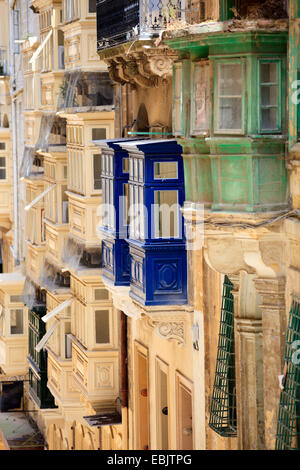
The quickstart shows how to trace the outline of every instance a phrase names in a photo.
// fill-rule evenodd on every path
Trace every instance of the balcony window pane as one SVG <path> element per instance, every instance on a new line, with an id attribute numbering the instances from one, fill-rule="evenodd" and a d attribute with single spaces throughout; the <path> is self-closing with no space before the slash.
<path id="1" fill-rule="evenodd" d="M 96 13 L 96 0 L 89 0 L 89 13 Z"/>
<path id="2" fill-rule="evenodd" d="M 98 288 L 100 289 L 95 289 L 94 293 L 94 297 L 96 301 L 101 301 L 108 300 L 109 298 L 109 293 L 107 289 L 101 288 L 102 289 Z"/>
<path id="3" fill-rule="evenodd" d="M 94 179 L 94 189 L 97 190 L 101 189 L 102 188 L 101 179 L 101 154 L 97 154 L 93 155 L 93 159 Z"/>
<path id="4" fill-rule="evenodd" d="M 194 71 L 193 82 L 193 90 L 192 111 L 192 115 L 191 130 L 192 134 L 197 133 L 197 131 L 207 131 L 209 127 L 209 67 L 207 63 L 202 65 L 195 65 Z"/>
<path id="5" fill-rule="evenodd" d="M 14 335 L 15 334 L 22 334 L 24 333 L 23 314 L 23 310 L 21 309 L 17 309 L 13 310 L 10 310 L 10 334 Z"/>
<path id="6" fill-rule="evenodd" d="M 279 104 L 279 66 L 279 62 L 262 62 L 260 65 L 260 121 L 261 131 L 275 131 L 280 129 Z"/>
<path id="7" fill-rule="evenodd" d="M 182 68 L 181 64 L 179 64 L 175 66 L 174 80 L 174 98 L 173 100 L 174 104 L 174 108 L 173 112 L 174 116 L 174 121 L 173 125 L 175 134 L 181 134 L 182 124 L 181 110 L 182 104 Z"/>
<path id="8" fill-rule="evenodd" d="M 177 162 L 155 162 L 154 165 L 154 179 L 163 179 L 161 180 L 168 179 L 177 179 L 178 177 L 178 167 Z"/>
<path id="9" fill-rule="evenodd" d="M 218 130 L 225 130 L 242 131 L 242 64 L 220 64 L 218 70 L 218 122 L 217 126 Z"/>
<path id="10" fill-rule="evenodd" d="M 106 344 L 110 342 L 109 327 L 109 310 L 96 310 L 95 313 L 95 321 L 96 343 L 99 344 Z"/>
<path id="11" fill-rule="evenodd" d="M 93 128 L 92 131 L 92 140 L 102 140 L 106 139 L 106 129 L 104 128 Z"/>
<path id="12" fill-rule="evenodd" d="M 179 210 L 178 201 L 178 191 L 174 190 L 165 190 L 161 191 L 155 191 L 155 196 L 154 200 L 155 204 L 155 238 L 174 238 L 178 237 Z"/>

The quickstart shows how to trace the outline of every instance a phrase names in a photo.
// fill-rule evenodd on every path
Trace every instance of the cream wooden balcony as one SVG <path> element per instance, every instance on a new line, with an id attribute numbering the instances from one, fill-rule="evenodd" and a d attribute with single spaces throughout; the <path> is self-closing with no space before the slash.
<path id="1" fill-rule="evenodd" d="M 23 292 L 25 277 L 18 273 L 0 274 L 0 303 L 1 307 L 0 320 L 0 366 L 6 375 L 22 375 L 27 373 L 28 367 L 27 359 L 28 347 L 28 311 L 23 302 L 21 296 Z"/>
<path id="2" fill-rule="evenodd" d="M 77 67 L 101 70 L 105 70 L 106 66 L 103 62 L 99 62 L 99 58 L 97 54 L 97 40 L 96 17 L 96 2 L 89 0 L 82 0 L 79 2 L 73 0 L 69 1 L 63 1 L 63 20 L 64 24 L 63 28 L 65 40 L 65 67 L 67 70 Z"/>
<path id="3" fill-rule="evenodd" d="M 12 211 L 13 210 L 12 205 L 12 160 L 11 155 L 12 151 L 11 140 L 11 133 L 9 128 L 0 127 L 0 225 L 7 230 L 11 227 Z M 0 109 L 1 112 L 1 106 Z"/>
<path id="4" fill-rule="evenodd" d="M 119 394 L 119 363 L 118 324 L 118 312 L 113 306 L 112 299 L 97 273 L 89 273 L 82 276 L 71 274 L 71 290 L 73 297 L 71 309 L 72 355 L 73 376 L 79 390 L 86 400 L 101 407 L 112 406 Z"/>
<path id="5" fill-rule="evenodd" d="M 71 333 L 71 318 L 70 307 L 65 308 L 47 322 L 47 331 L 51 328 L 55 322 L 58 322 L 56 327 L 47 344 L 48 358 L 48 387 L 53 395 L 58 406 L 73 405 L 80 402 L 80 396 L 77 388 L 75 385 L 72 370 L 72 358 Z M 47 295 L 47 309 L 48 313 L 56 308 L 71 296 L 55 296 L 48 292 Z"/>

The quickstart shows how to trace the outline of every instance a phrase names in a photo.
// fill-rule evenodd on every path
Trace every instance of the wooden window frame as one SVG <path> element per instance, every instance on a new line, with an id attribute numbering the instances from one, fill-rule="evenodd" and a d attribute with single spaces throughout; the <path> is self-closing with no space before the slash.
<path id="1" fill-rule="evenodd" d="M 247 85 L 246 80 L 246 63 L 245 59 L 237 58 L 230 58 L 226 59 L 217 59 L 214 64 L 214 106 L 213 121 L 214 135 L 236 135 L 241 136 L 245 135 L 246 131 L 246 124 L 247 120 L 246 115 L 246 89 Z M 236 65 L 241 64 L 241 78 L 242 82 L 241 101 L 241 129 L 218 129 L 219 109 L 219 85 L 220 67 L 224 65 Z"/>
<path id="2" fill-rule="evenodd" d="M 258 130 L 259 134 L 278 134 L 282 133 L 282 60 L 279 58 L 259 58 L 258 61 L 258 96 Z M 277 119 L 276 117 L 277 125 L 277 129 L 262 129 L 262 109 L 263 107 L 261 101 L 261 64 L 268 64 L 273 63 L 277 63 L 277 82 L 276 84 L 278 88 L 277 104 Z M 276 106 L 270 106 L 275 108 Z"/>

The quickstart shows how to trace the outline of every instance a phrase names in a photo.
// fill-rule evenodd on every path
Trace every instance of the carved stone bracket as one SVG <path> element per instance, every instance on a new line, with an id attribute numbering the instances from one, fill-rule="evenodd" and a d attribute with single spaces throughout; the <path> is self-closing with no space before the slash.
<path id="1" fill-rule="evenodd" d="M 166 311 L 154 312 L 147 312 L 147 322 L 149 327 L 154 329 L 155 333 L 161 338 L 171 341 L 173 340 L 177 342 L 181 346 L 185 343 L 186 337 L 186 327 L 187 323 L 190 318 L 190 312 L 188 311 L 184 312 L 180 310 L 176 312 L 171 312 L 167 310 Z"/>
<path id="2" fill-rule="evenodd" d="M 141 45 L 131 53 L 122 53 L 106 60 L 111 79 L 115 82 L 120 83 L 123 85 L 127 83 L 135 87 L 138 86 L 145 88 L 150 88 L 157 87 L 168 78 L 172 76 L 172 67 L 174 62 L 177 58 L 177 53 L 168 49 L 167 47 L 162 47 L 146 49 Z"/>
<path id="3" fill-rule="evenodd" d="M 206 261 L 211 268 L 218 272 L 229 275 L 236 274 L 243 271 L 249 274 L 255 274 L 260 277 L 267 278 L 276 278 L 284 275 L 285 269 L 285 255 L 284 257 L 285 243 L 284 236 L 280 233 L 260 233 L 254 230 L 250 232 L 219 232 L 205 234 L 205 245 L 204 252 Z"/>

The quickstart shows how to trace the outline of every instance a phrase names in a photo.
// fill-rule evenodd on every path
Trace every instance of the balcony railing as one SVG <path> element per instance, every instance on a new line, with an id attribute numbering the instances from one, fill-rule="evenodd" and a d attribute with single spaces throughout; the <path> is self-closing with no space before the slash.
<path id="1" fill-rule="evenodd" d="M 0 47 L 0 76 L 7 76 L 8 74 L 8 53 L 7 49 L 3 48 Z"/>
<path id="2" fill-rule="evenodd" d="M 98 51 L 135 39 L 147 39 L 158 36 L 162 30 L 187 24 L 199 23 L 203 20 L 210 19 L 211 13 L 210 2 L 197 0 L 97 0 L 97 13 Z"/>

